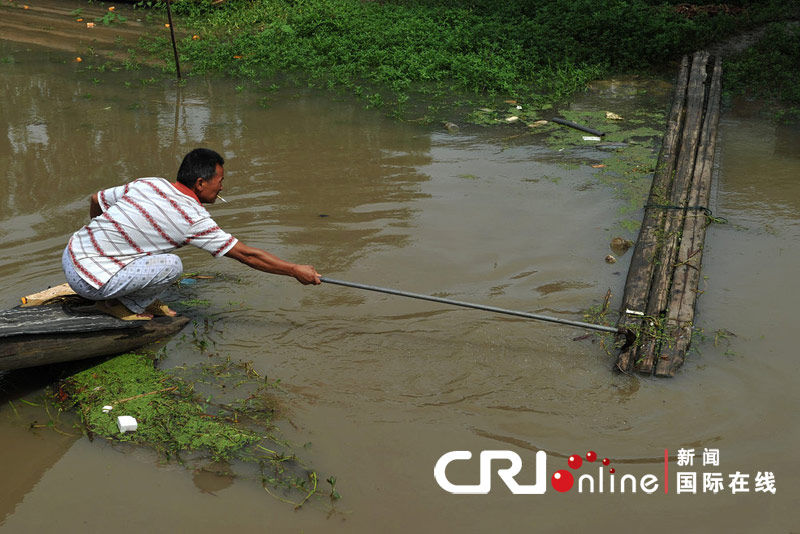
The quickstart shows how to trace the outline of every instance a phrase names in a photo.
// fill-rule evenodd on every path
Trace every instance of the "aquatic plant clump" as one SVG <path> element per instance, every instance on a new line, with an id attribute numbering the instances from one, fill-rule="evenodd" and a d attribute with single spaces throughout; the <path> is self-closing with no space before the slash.
<path id="1" fill-rule="evenodd" d="M 89 438 L 99 437 L 112 442 L 132 443 L 153 449 L 168 459 L 178 460 L 188 467 L 202 467 L 206 461 L 257 466 L 257 474 L 267 492 L 283 501 L 301 506 L 313 496 L 319 494 L 317 473 L 304 467 L 295 454 L 282 452 L 290 447 L 276 438 L 272 419 L 277 410 L 277 403 L 268 390 L 270 385 L 247 364 L 237 364 L 228 359 L 218 364 L 178 368 L 167 372 L 156 368 L 154 358 L 148 355 L 128 353 L 111 359 L 71 376 L 59 385 L 57 396 L 67 407 L 77 410 Z M 136 431 L 122 433 L 117 424 L 117 416 L 134 416 L 138 425 Z M 269 487 L 282 489 L 283 496 L 275 495 Z M 221 392 L 217 395 L 212 391 L 216 388 Z M 301 496 L 292 498 L 292 493 L 297 493 Z M 201 397 L 197 389 L 204 389 Z"/>
<path id="2" fill-rule="evenodd" d="M 156 369 L 150 356 L 136 354 L 126 354 L 107 361 L 73 376 L 63 383 L 62 388 L 79 412 L 87 432 L 93 435 L 124 442 L 131 442 L 150 446 L 169 457 L 179 458 L 183 452 L 206 451 L 216 459 L 229 459 L 248 446 L 258 441 L 261 437 L 253 431 L 225 423 L 205 411 L 200 403 L 195 400 L 192 387 Z M 119 415 L 133 416 L 138 422 L 138 431 L 129 433 L 120 433 L 116 420 Z M 112 410 L 104 412 L 104 406 L 113 406 Z"/>
<path id="3" fill-rule="evenodd" d="M 617 226 L 632 235 L 639 229 L 641 219 L 639 212 L 645 204 L 651 186 L 658 155 L 657 151 L 662 139 L 662 132 L 666 119 L 663 113 L 640 110 L 632 110 L 623 117 L 604 110 L 559 110 L 559 115 L 571 121 L 602 131 L 604 135 L 594 140 L 584 132 L 561 126 L 551 122 L 531 129 L 532 133 L 542 136 L 545 143 L 552 149 L 557 151 L 595 149 L 607 154 L 600 160 L 587 160 L 581 162 L 599 170 L 596 175 L 599 182 L 611 188 L 623 203 L 619 208 Z"/>

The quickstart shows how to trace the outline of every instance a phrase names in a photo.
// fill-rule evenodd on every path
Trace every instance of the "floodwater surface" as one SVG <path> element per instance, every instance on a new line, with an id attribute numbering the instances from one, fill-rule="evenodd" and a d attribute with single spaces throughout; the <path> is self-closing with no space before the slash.
<path id="1" fill-rule="evenodd" d="M 313 499 L 299 511 L 267 494 L 258 481 L 246 477 L 209 482 L 146 451 L 120 450 L 75 434 L 69 437 L 30 420 L 42 414 L 18 399 L 16 373 L 0 378 L 0 473 L 0 529 L 10 532 L 137 531 L 347 532 L 466 531 L 616 531 L 626 521 L 654 531 L 788 532 L 798 524 L 798 367 L 793 335 L 799 293 L 794 279 L 800 259 L 800 152 L 797 133 L 732 110 L 724 115 L 719 135 L 720 163 L 711 209 L 729 222 L 709 228 L 697 322 L 703 332 L 676 379 L 654 379 L 613 373 L 614 355 L 582 330 L 334 286 L 305 287 L 288 278 L 260 273 L 187 247 L 180 252 L 186 270 L 219 276 L 193 285 L 188 296 L 204 303 L 186 313 L 213 319 L 207 351 L 177 336 L 166 345 L 165 368 L 223 357 L 250 361 L 261 374 L 281 381 L 288 418 L 280 427 L 305 463 L 325 477 L 335 475 L 341 500 Z M 586 148 L 552 151 L 536 136 L 519 136 L 520 129 L 443 129 L 393 121 L 350 101 L 301 91 L 264 94 L 221 80 L 190 79 L 182 89 L 135 72 L 103 73 L 98 80 L 60 53 L 0 43 L 3 134 L 0 138 L 0 305 L 16 306 L 18 297 L 63 281 L 58 258 L 70 234 L 87 221 L 90 194 L 141 176 L 173 177 L 184 153 L 200 145 L 216 149 L 226 158 L 225 202 L 209 207 L 219 225 L 246 242 L 295 262 L 312 263 L 324 276 L 580 320 L 583 310 L 601 304 L 610 288 L 612 311 L 617 309 L 631 252 L 612 265 L 604 262 L 612 237 L 635 238 L 617 226 L 622 200 L 598 178 L 595 164 L 607 154 Z M 473 461 L 453 463 L 446 473 L 455 484 L 478 484 L 480 450 L 511 450 L 524 460 L 518 483 L 533 484 L 535 451 L 547 451 L 548 491 L 542 495 L 513 495 L 495 474 L 489 495 L 451 495 L 438 486 L 432 472 L 440 456 L 454 450 L 472 451 Z M 608 458 L 618 475 L 657 476 L 656 492 L 609 490 L 555 492 L 548 478 L 573 456 L 591 451 Z M 581 97 L 580 107 L 617 111 L 640 105 L 641 90 L 625 91 L 623 82 Z M 716 495 L 702 489 L 703 472 L 720 473 L 725 483 Z M 677 485 L 678 471 L 697 473 L 697 495 Z M 735 494 L 729 485 L 736 472 L 748 475 L 748 491 Z M 668 104 L 668 87 L 646 95 L 661 112 Z M 776 494 L 757 491 L 764 472 L 774 473 Z M 693 466 L 678 466 L 680 448 L 695 450 Z M 718 449 L 719 465 L 703 465 L 703 450 Z M 574 474 L 597 475 L 597 464 L 586 461 Z M 669 451 L 667 495 L 663 478 L 665 449 Z M 45 379 L 25 397 L 40 395 Z"/>

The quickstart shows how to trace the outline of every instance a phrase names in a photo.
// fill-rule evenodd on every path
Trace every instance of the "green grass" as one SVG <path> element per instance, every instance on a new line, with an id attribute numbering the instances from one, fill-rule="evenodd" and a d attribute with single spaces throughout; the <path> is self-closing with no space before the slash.
<path id="1" fill-rule="evenodd" d="M 347 91 L 365 100 L 370 105 L 418 116 L 420 107 L 435 115 L 436 110 L 512 98 L 529 107 L 539 107 L 568 98 L 593 79 L 620 72 L 645 71 L 665 66 L 706 44 L 770 19 L 789 16 L 798 9 L 779 2 L 733 2 L 748 7 L 743 14 L 687 17 L 678 14 L 670 4 L 640 0 L 511 0 L 507 2 L 420 0 L 374 2 L 361 0 L 229 0 L 215 7 L 196 0 L 176 0 L 174 10 L 181 18 L 175 26 L 188 32 L 179 44 L 182 60 L 194 74 L 216 73 L 272 83 L 296 83 Z M 172 68 L 171 51 L 165 31 L 157 38 L 148 37 L 141 45 L 163 60 L 165 68 Z"/>

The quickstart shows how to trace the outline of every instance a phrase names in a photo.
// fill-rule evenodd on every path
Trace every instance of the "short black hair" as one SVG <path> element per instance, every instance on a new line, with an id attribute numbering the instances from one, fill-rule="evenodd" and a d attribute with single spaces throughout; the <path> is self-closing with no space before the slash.
<path id="1" fill-rule="evenodd" d="M 177 181 L 188 187 L 192 188 L 199 177 L 208 180 L 214 176 L 216 169 L 216 165 L 224 166 L 224 160 L 220 154 L 213 150 L 204 148 L 196 148 L 188 153 L 183 159 L 177 174 Z"/>

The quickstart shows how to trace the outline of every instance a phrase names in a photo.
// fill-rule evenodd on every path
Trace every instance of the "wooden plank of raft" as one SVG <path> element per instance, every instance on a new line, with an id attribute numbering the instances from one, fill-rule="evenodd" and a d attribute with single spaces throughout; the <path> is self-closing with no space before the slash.
<path id="1" fill-rule="evenodd" d="M 625 286 L 620 319 L 618 327 L 636 329 L 641 327 L 642 319 L 634 315 L 627 315 L 626 310 L 645 312 L 654 266 L 654 261 L 659 248 L 658 232 L 663 225 L 665 211 L 660 209 L 645 209 L 641 230 L 634 248 Z M 685 103 L 689 74 L 689 57 L 684 55 L 682 61 L 673 95 L 671 108 L 668 118 L 666 132 L 659 155 L 648 200 L 648 205 L 666 204 L 679 152 L 679 140 L 685 113 Z M 637 343 L 618 355 L 617 368 L 624 372 L 629 372 L 636 359 Z"/>
<path id="2" fill-rule="evenodd" d="M 656 366 L 656 376 L 673 376 L 678 368 L 682 365 L 691 337 L 700 276 L 700 271 L 707 224 L 705 211 L 693 210 L 687 212 L 683 229 L 678 261 L 674 270 L 666 329 L 671 341 L 666 347 L 662 347 L 662 353 Z M 704 123 L 692 188 L 689 198 L 689 206 L 707 207 L 709 202 L 716 144 L 716 133 L 720 112 L 721 78 L 722 71 L 720 58 L 716 58 L 709 94 L 709 103 Z"/>
<path id="3" fill-rule="evenodd" d="M 681 146 L 669 204 L 681 207 L 687 206 L 689 188 L 692 182 L 704 112 L 706 91 L 706 67 L 709 57 L 708 52 L 702 51 L 694 54 L 687 93 L 686 120 L 680 142 Z M 685 214 L 682 209 L 669 209 L 665 215 L 665 223 L 663 233 L 663 243 L 657 263 L 645 313 L 654 323 L 664 319 L 669 299 L 669 291 L 680 242 L 680 236 Z M 657 336 L 649 336 L 642 345 L 640 355 L 637 359 L 639 373 L 651 374 L 655 365 L 655 360 L 660 341 Z M 654 324 L 653 328 L 658 331 L 658 324 Z"/>

